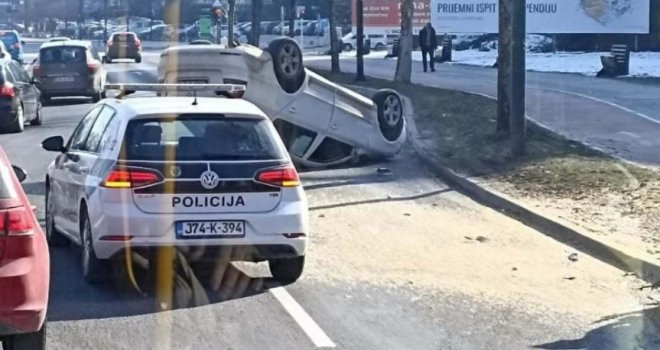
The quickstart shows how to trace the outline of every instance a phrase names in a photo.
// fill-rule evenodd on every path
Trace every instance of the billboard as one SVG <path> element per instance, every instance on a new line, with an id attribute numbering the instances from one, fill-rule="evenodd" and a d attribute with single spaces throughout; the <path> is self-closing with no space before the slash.
<path id="1" fill-rule="evenodd" d="M 374 30 L 384 30 L 396 33 L 400 32 L 401 22 L 401 0 L 363 0 L 364 12 L 364 25 L 367 32 Z M 430 0 L 415 0 L 413 3 L 414 9 L 413 26 L 416 32 L 427 23 L 430 22 Z M 356 16 L 356 6 L 357 0 L 352 0 L 352 23 L 354 27 L 357 25 Z"/>
<path id="2" fill-rule="evenodd" d="M 614 33 L 649 34 L 650 10 L 650 0 L 527 0 L 527 33 L 598 33 L 603 34 Z M 429 0 L 430 4 L 431 20 L 438 33 L 498 33 L 498 0 Z"/>

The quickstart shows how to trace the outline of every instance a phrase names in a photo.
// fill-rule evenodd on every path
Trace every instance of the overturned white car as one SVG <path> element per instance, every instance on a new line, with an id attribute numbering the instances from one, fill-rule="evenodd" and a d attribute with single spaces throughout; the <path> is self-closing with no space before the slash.
<path id="1" fill-rule="evenodd" d="M 246 44 L 231 48 L 218 45 L 196 45 L 172 47 L 162 52 L 158 69 L 159 83 L 221 83 L 244 84 L 248 87 L 242 97 L 258 106 L 272 119 L 294 160 L 305 166 L 316 167 L 340 164 L 356 158 L 361 154 L 390 157 L 399 152 L 403 146 L 406 136 L 403 104 L 399 94 L 392 90 L 381 90 L 371 99 L 336 84 L 304 68 L 302 53 L 296 42 L 287 38 L 273 40 L 266 51 Z"/>

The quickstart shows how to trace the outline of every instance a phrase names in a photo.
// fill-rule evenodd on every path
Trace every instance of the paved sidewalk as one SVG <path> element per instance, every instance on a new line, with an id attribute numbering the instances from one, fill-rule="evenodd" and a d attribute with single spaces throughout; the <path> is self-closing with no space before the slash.
<path id="1" fill-rule="evenodd" d="M 539 73 L 529 73 L 527 81 L 527 113 L 531 119 L 571 139 L 579 141 L 612 155 L 647 166 L 660 168 L 660 87 L 638 84 L 631 82 L 576 76 L 565 74 Z M 419 72 L 415 64 L 413 75 L 413 83 L 455 90 L 461 90 L 496 97 L 496 70 L 452 65 L 439 65 L 438 70 L 435 74 L 427 74 Z M 367 75 L 391 80 L 395 70 L 396 60 L 366 59 L 365 70 Z M 314 58 L 306 60 L 306 65 L 311 68 L 329 69 L 329 59 Z M 355 72 L 355 59 L 343 59 L 341 68 L 345 72 Z"/>

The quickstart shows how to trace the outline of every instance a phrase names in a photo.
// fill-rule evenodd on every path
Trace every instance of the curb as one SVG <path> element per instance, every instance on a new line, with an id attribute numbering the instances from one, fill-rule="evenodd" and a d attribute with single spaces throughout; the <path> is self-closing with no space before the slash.
<path id="1" fill-rule="evenodd" d="M 485 187 L 469 179 L 458 174 L 449 168 L 442 165 L 442 160 L 427 148 L 416 127 L 414 112 L 407 119 L 409 138 L 414 149 L 418 154 L 425 165 L 434 171 L 439 178 L 455 189 L 481 204 L 488 206 L 560 242 L 568 245 L 617 268 L 624 271 L 636 274 L 640 278 L 652 284 L 660 282 L 660 266 L 645 259 L 631 255 L 613 246 L 595 239 L 586 234 L 555 219 L 547 217 L 527 207 L 523 204 L 493 189 Z M 412 104 L 409 98 L 404 97 L 408 105 L 412 108 Z"/>

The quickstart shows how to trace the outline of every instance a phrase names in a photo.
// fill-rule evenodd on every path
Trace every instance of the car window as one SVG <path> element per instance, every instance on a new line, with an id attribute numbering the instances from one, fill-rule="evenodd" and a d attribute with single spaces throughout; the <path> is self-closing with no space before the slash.
<path id="1" fill-rule="evenodd" d="M 277 133 L 268 120 L 237 118 L 220 118 L 216 115 L 181 115 L 174 118 L 154 118 L 133 120 L 128 125 L 122 150 L 123 157 L 130 160 L 165 160 L 171 157 L 180 160 L 261 160 L 283 159 L 285 153 L 275 138 Z"/>
<path id="2" fill-rule="evenodd" d="M 67 148 L 70 150 L 84 150 L 87 138 L 93 125 L 96 118 L 103 107 L 102 105 L 96 106 L 84 116 L 69 140 Z"/>
<path id="3" fill-rule="evenodd" d="M 14 47 L 18 42 L 18 36 L 13 32 L 0 31 L 0 40 L 4 43 L 6 47 Z"/>
<path id="4" fill-rule="evenodd" d="M 110 107 L 105 106 L 101 111 L 95 121 L 94 125 L 90 131 L 84 146 L 84 150 L 91 152 L 96 152 L 103 135 L 108 125 L 116 113 L 114 109 Z"/>
<path id="5" fill-rule="evenodd" d="M 58 46 L 56 47 L 45 48 L 40 51 L 40 59 L 41 63 L 45 64 L 68 63 L 86 63 L 86 50 L 84 47 L 70 46 Z"/>
<path id="6" fill-rule="evenodd" d="M 13 180 L 10 172 L 13 171 L 11 167 L 0 164 L 0 199 L 12 198 L 16 198 L 16 192 L 13 184 Z"/>
<path id="7" fill-rule="evenodd" d="M 15 61 L 11 61 L 8 65 L 8 69 L 10 70 L 16 81 L 19 81 L 23 83 L 28 83 L 29 81 L 29 77 L 27 73 L 22 67 L 20 64 Z"/>
<path id="8" fill-rule="evenodd" d="M 16 82 L 16 80 L 14 76 L 10 70 L 9 71 L 8 65 L 3 65 L 2 68 L 2 74 L 4 77 L 5 82 L 14 83 Z"/>

